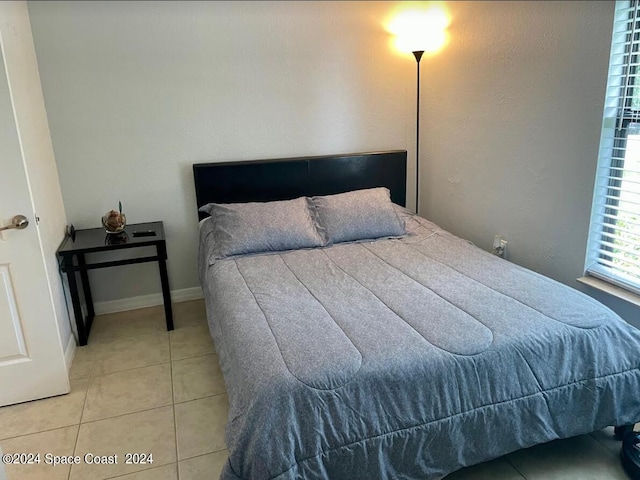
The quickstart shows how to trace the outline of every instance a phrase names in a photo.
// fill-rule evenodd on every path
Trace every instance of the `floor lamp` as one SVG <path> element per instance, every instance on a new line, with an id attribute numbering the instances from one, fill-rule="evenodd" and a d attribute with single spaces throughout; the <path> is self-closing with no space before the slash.
<path id="1" fill-rule="evenodd" d="M 449 24 L 449 17 L 446 11 L 441 6 L 433 5 L 425 9 L 419 6 L 397 12 L 387 24 L 387 30 L 395 36 L 395 45 L 397 50 L 407 53 L 411 52 L 415 58 L 416 62 L 417 83 L 416 88 L 416 176 L 415 209 L 417 215 L 419 212 L 419 172 L 420 158 L 419 154 L 420 134 L 420 62 L 424 53 L 433 54 L 442 49 L 447 42 L 447 37 L 446 29 Z"/>
<path id="2" fill-rule="evenodd" d="M 417 72 L 416 106 L 417 104 L 416 111 L 416 175 L 415 208 L 416 214 L 419 214 L 419 165 L 420 161 L 419 152 L 420 126 L 420 61 L 424 53 L 423 49 L 412 52 L 416 60 Z"/>

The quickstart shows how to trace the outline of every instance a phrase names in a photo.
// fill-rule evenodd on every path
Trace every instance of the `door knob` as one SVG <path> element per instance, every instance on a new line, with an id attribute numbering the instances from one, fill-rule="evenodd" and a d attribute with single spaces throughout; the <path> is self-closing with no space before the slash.
<path id="1" fill-rule="evenodd" d="M 4 227 L 0 227 L 0 231 L 12 229 L 16 229 L 20 230 L 24 229 L 29 225 L 29 221 L 25 216 L 21 215 L 17 215 L 13 217 L 10 225 Z"/>

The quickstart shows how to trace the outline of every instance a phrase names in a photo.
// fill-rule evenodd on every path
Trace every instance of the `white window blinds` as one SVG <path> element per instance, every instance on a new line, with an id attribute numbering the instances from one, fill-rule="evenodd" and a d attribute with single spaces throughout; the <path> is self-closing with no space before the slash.
<path id="1" fill-rule="evenodd" d="M 598 164 L 596 177 L 586 265 L 586 273 L 601 278 L 640 294 L 640 0 L 616 1 L 611 53 Z"/>

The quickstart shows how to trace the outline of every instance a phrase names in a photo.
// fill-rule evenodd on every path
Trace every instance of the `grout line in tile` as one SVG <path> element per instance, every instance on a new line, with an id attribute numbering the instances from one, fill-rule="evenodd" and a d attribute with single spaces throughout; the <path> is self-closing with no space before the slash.
<path id="1" fill-rule="evenodd" d="M 94 362 L 93 355 L 90 362 L 91 364 L 87 376 L 78 377 L 71 379 L 70 377 L 70 381 L 87 380 L 91 378 L 94 364 Z M 72 362 L 71 367 L 73 367 L 73 363 L 75 360 L 75 356 Z"/>
<path id="2" fill-rule="evenodd" d="M 196 399 L 193 399 L 181 402 L 174 402 L 174 405 L 181 405 L 192 402 L 198 401 L 206 398 L 210 398 L 219 396 L 223 395 L 227 395 L 227 391 L 224 392 L 211 395 L 207 395 Z"/>
<path id="3" fill-rule="evenodd" d="M 189 360 L 194 358 L 198 358 L 206 356 L 214 355 L 218 355 L 217 352 L 212 352 L 210 353 L 200 354 L 183 358 L 178 359 L 170 361 L 173 363 L 181 362 L 185 360 Z"/>
<path id="4" fill-rule="evenodd" d="M 502 457 L 524 480 L 527 480 L 526 476 L 516 468 L 516 466 L 509 460 L 508 455 L 506 455 Z"/>
<path id="5" fill-rule="evenodd" d="M 104 339 L 99 339 L 97 343 L 94 342 L 91 346 L 109 344 L 113 343 L 117 343 L 122 340 L 127 340 L 133 338 L 137 338 L 145 336 L 152 335 L 160 333 L 166 333 L 161 331 L 153 331 L 155 332 L 137 333 L 120 336 L 103 338 Z"/>
<path id="6" fill-rule="evenodd" d="M 175 452 L 176 454 L 176 473 L 179 480 L 179 475 L 178 460 L 179 462 L 178 447 L 177 422 L 175 408 L 175 399 L 173 371 L 173 358 L 172 349 L 171 334 L 170 331 L 168 335 L 169 345 L 169 353 L 171 377 L 172 401 L 172 409 L 174 425 Z"/>
<path id="7" fill-rule="evenodd" d="M 17 439 L 28 436 L 37 434 L 50 432 L 81 425 L 78 423 L 74 423 L 69 425 L 60 426 L 53 428 L 42 430 L 37 431 L 13 436 L 0 439 L 0 442 L 4 442 L 4 441 Z"/>
<path id="8" fill-rule="evenodd" d="M 177 464 L 178 463 L 196 458 L 201 457 L 215 453 L 217 453 L 228 449 L 227 445 L 226 447 L 222 448 L 208 452 L 188 457 L 178 460 Z"/>
<path id="9" fill-rule="evenodd" d="M 138 369 L 146 368 L 154 366 L 167 364 L 171 362 L 165 361 L 163 362 L 154 363 L 147 365 L 141 366 L 123 369 L 124 370 L 120 370 L 90 377 L 93 379 L 103 377 L 110 375 L 126 372 Z"/>
<path id="10" fill-rule="evenodd" d="M 126 336 L 108 337 L 104 339 L 99 340 L 97 344 L 104 344 L 117 343 L 118 341 L 125 340 L 132 338 L 136 338 L 163 333 L 166 333 L 169 341 L 170 341 L 171 337 L 171 332 L 175 332 L 177 330 L 175 329 L 171 331 L 165 330 L 135 334 L 131 334 Z M 206 320 L 203 324 L 191 325 L 180 327 L 178 329 L 197 327 L 202 325 L 207 326 Z M 87 347 L 91 348 L 96 345 L 95 341 Z M 92 371 L 95 361 L 95 359 L 92 359 Z"/>
<path id="11" fill-rule="evenodd" d="M 600 441 L 597 437 L 592 434 L 596 432 L 592 432 L 588 434 L 591 438 L 606 448 L 607 448 L 605 444 Z"/>
<path id="12" fill-rule="evenodd" d="M 118 418 L 123 416 L 132 415 L 158 409 L 165 408 L 172 406 L 172 404 L 167 404 L 165 405 L 152 407 L 137 411 L 120 414 L 107 417 L 88 421 L 81 424 L 80 426 L 84 425 L 88 425 L 94 423 L 107 420 Z"/>
<path id="13" fill-rule="evenodd" d="M 609 454 L 617 458 L 619 457 L 619 454 L 615 453 L 609 449 L 606 445 L 597 438 L 590 433 L 588 435 L 591 439 L 595 441 L 595 443 L 603 449 Z M 619 441 L 620 445 L 622 444 L 622 441 Z"/>
<path id="14" fill-rule="evenodd" d="M 171 337 L 171 332 L 168 332 L 169 351 L 169 361 L 172 362 L 173 362 L 172 346 Z M 175 328 L 174 330 L 171 331 L 175 331 Z"/>
<path id="15" fill-rule="evenodd" d="M 114 336 L 107 334 L 106 338 L 104 335 L 97 340 L 97 344 L 113 343 L 121 340 L 125 340 L 130 338 L 134 338 L 147 335 L 151 335 L 159 333 L 170 333 L 166 329 L 164 322 L 164 316 L 163 314 L 161 323 L 163 328 L 157 329 L 151 332 L 146 332 L 130 333 L 126 335 L 121 335 L 119 334 Z M 88 345 L 90 347 L 96 345 L 95 336 L 93 342 Z M 116 312 L 119 313 L 125 313 L 123 312 Z M 130 310 L 126 312 L 133 311 Z"/>
<path id="16" fill-rule="evenodd" d="M 155 469 L 159 469 L 167 466 L 168 465 L 175 465 L 176 470 L 176 474 L 178 474 L 178 468 L 177 461 L 174 463 L 169 463 L 146 469 L 140 470 L 134 472 L 130 472 L 121 474 L 111 477 L 109 477 L 103 480 L 114 480 L 127 476 L 137 473 L 139 473 L 151 471 Z"/>
<path id="17" fill-rule="evenodd" d="M 145 412 L 159 408 L 173 407 L 173 403 L 168 403 L 164 405 L 153 406 L 155 407 L 147 408 L 142 410 L 138 410 L 111 416 L 99 418 L 81 423 L 81 425 L 86 425 L 92 423 L 99 422 L 97 421 L 107 420 L 119 417 Z"/>
<path id="18" fill-rule="evenodd" d="M 175 398 L 173 372 L 173 366 L 171 348 L 171 343 L 169 340 L 170 373 L 171 379 L 171 389 L 172 409 L 174 428 L 174 442 L 176 458 L 176 472 L 178 479 L 180 475 L 178 465 L 179 458 L 178 449 L 177 421 L 176 413 L 175 408 Z"/>
<path id="19" fill-rule="evenodd" d="M 80 421 L 79 421 L 81 426 L 82 425 L 82 421 L 83 419 L 86 406 L 89 390 L 91 386 L 93 380 L 91 377 L 88 382 L 87 388 L 85 394 L 85 396 L 81 413 Z M 76 448 L 77 446 L 77 438 L 76 440 Z M 74 449 L 74 454 L 75 452 L 75 447 Z"/>
<path id="20" fill-rule="evenodd" d="M 91 377 L 88 382 L 82 409 L 77 433 L 75 441 L 72 455 L 75 455 L 77 450 L 79 436 L 80 430 L 82 423 L 82 419 L 84 415 L 84 411 L 86 406 L 87 399 L 90 385 L 91 385 Z M 73 468 L 72 464 L 69 469 L 67 480 L 70 480 L 71 476 L 71 472 Z"/>
<path id="21" fill-rule="evenodd" d="M 73 448 L 72 455 L 75 455 L 75 451 L 77 444 L 78 438 L 79 436 L 80 426 L 79 424 L 76 433 L 76 437 Z M 71 470 L 73 466 L 74 465 L 70 465 L 67 477 L 67 480 L 70 480 L 71 474 Z"/>
<path id="22" fill-rule="evenodd" d="M 94 358 L 93 361 L 93 363 L 91 367 L 91 371 L 92 375 L 93 373 L 94 368 L 93 368 L 98 360 L 103 361 L 105 360 L 101 358 Z M 111 347 L 113 345 L 118 345 L 119 342 L 115 342 L 111 345 L 108 345 L 108 347 Z M 146 336 L 148 335 L 142 335 L 139 337 L 129 337 L 132 338 L 141 338 Z M 169 337 L 167 334 L 167 341 L 169 341 Z M 147 336 L 157 336 L 154 334 L 150 335 Z"/>
<path id="23" fill-rule="evenodd" d="M 83 422 L 82 420 L 84 417 L 84 411 L 86 407 L 86 397 L 85 400 L 85 405 L 83 409 L 81 420 L 81 425 L 103 420 L 141 412 L 152 410 L 156 408 L 162 408 L 174 405 L 173 396 L 171 398 L 171 402 L 164 405 L 157 406 L 136 411 L 120 414 Z M 170 369 L 170 376 L 169 381 L 171 382 L 172 394 L 173 392 L 172 371 L 171 367 L 170 362 L 164 362 L 164 363 L 146 366 L 144 367 L 138 367 L 124 371 L 129 371 L 147 368 L 160 365 L 169 365 Z M 98 378 L 110 375 L 121 373 L 121 371 L 95 377 L 94 378 Z M 87 390 L 87 398 L 88 394 L 89 387 Z"/>

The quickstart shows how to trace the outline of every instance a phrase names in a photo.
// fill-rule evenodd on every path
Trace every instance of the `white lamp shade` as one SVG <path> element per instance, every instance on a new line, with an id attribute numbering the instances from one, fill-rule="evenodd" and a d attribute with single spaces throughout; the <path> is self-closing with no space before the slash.
<path id="1" fill-rule="evenodd" d="M 423 51 L 428 54 L 438 52 L 446 43 L 448 38 L 446 29 L 449 24 L 449 19 L 444 10 L 437 6 L 433 6 L 425 10 L 412 9 L 403 11 L 396 15 L 387 25 L 387 30 L 395 36 L 395 45 L 397 49 L 403 52 Z"/>

